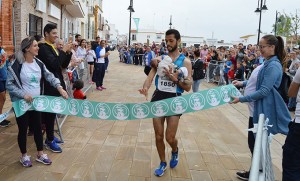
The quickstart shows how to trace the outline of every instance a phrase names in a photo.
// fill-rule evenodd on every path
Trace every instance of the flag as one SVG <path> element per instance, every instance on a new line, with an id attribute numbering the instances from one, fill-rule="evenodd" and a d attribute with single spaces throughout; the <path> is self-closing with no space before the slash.
<path id="1" fill-rule="evenodd" d="M 138 33 L 138 30 L 140 18 L 133 18 L 134 21 L 136 25 L 136 30 Z"/>

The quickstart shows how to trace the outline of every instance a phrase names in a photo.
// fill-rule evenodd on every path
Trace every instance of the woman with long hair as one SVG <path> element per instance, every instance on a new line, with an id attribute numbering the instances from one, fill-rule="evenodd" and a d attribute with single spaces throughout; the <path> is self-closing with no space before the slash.
<path id="1" fill-rule="evenodd" d="M 7 81 L 6 86 L 11 98 L 12 102 L 22 99 L 29 103 L 32 103 L 35 96 L 40 96 L 43 92 L 43 84 L 45 80 L 49 82 L 53 87 L 55 87 L 64 98 L 68 98 L 68 94 L 62 87 L 59 80 L 52 74 L 40 60 L 35 57 L 38 53 L 39 49 L 38 44 L 34 37 L 28 37 L 21 42 L 21 46 L 20 50 L 16 55 L 16 60 L 13 61 L 11 66 L 8 68 Z M 22 155 L 20 159 L 21 164 L 25 167 L 31 167 L 32 165 L 30 158 L 27 154 L 27 149 L 26 145 L 27 139 L 27 132 L 29 121 L 32 122 L 34 135 L 34 140 L 37 148 L 37 152 L 36 161 L 42 163 L 49 166 L 52 162 L 48 157 L 43 151 L 43 138 L 41 126 L 41 115 L 39 111 L 30 110 L 23 115 L 16 118 L 17 123 L 19 131 L 18 134 L 18 144 Z"/>
<path id="2" fill-rule="evenodd" d="M 253 106 L 250 110 L 250 115 L 254 115 L 249 121 L 249 128 L 254 128 L 253 124 L 258 124 L 259 114 L 264 114 L 269 120 L 269 124 L 274 126 L 268 128 L 268 131 L 273 134 L 281 133 L 282 134 L 287 135 L 288 131 L 288 125 L 291 121 L 291 117 L 288 109 L 278 90 L 281 83 L 282 77 L 282 61 L 284 61 L 286 54 L 284 47 L 284 43 L 283 39 L 279 36 L 270 35 L 266 35 L 262 37 L 259 43 L 259 48 L 263 57 L 264 57 L 264 62 L 259 72 L 258 72 L 256 84 L 252 85 L 250 89 L 245 96 L 235 97 L 232 103 L 245 102 L 254 102 Z M 246 179 L 249 178 L 249 172 L 247 171 L 245 172 L 237 172 L 237 176 L 242 179 Z M 248 142 L 250 150 L 253 149 L 255 139 L 253 134 L 250 139 L 248 138 Z M 247 85 L 247 81 L 239 82 L 241 81 L 234 81 L 233 84 L 240 87 Z"/>

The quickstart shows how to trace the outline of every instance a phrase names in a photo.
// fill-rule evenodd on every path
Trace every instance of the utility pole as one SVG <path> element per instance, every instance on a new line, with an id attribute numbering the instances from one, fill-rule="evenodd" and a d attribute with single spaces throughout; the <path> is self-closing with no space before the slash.
<path id="1" fill-rule="evenodd" d="M 170 15 L 170 20 L 169 27 L 170 25 L 169 29 L 172 29 L 172 15 Z"/>

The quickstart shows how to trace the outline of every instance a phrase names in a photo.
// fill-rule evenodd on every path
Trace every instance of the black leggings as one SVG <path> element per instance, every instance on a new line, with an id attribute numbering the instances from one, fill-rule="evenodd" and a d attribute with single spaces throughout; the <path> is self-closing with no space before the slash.
<path id="1" fill-rule="evenodd" d="M 27 153 L 26 145 L 27 139 L 27 133 L 28 125 L 29 121 L 33 123 L 32 126 L 33 126 L 34 138 L 35 143 L 37 148 L 37 151 L 42 151 L 43 149 L 43 137 L 41 127 L 41 113 L 36 111 L 27 111 L 25 114 L 17 118 L 16 119 L 19 131 L 18 136 L 18 142 L 21 153 L 23 154 Z"/>
<path id="2" fill-rule="evenodd" d="M 56 115 L 55 113 L 51 113 L 43 112 L 42 117 L 45 124 L 46 129 L 46 133 L 48 141 L 53 141 L 54 139 L 54 127 Z"/>

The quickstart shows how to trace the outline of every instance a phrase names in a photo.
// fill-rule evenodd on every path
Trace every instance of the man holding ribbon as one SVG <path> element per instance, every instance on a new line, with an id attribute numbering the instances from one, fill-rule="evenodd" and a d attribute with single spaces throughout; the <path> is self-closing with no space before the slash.
<path id="1" fill-rule="evenodd" d="M 164 68 L 164 76 L 156 75 L 158 69 L 158 63 L 165 61 L 164 56 L 161 56 L 156 58 L 151 61 L 152 68 L 147 78 L 144 83 L 143 88 L 138 91 L 147 97 L 148 97 L 148 91 L 155 76 L 155 81 L 156 89 L 152 97 L 151 102 L 157 101 L 173 97 L 181 96 L 184 91 L 189 91 L 191 88 L 191 84 L 186 84 L 178 79 L 178 71 L 174 71 L 171 66 Z M 166 139 L 168 143 L 172 149 L 172 154 L 170 162 L 170 167 L 174 169 L 177 165 L 179 160 L 178 147 L 178 142 L 176 138 L 175 138 L 178 126 L 179 121 L 181 114 L 179 115 L 168 116 L 153 118 L 153 126 L 155 131 L 156 145 L 159 156 L 161 161 L 159 166 L 155 169 L 154 174 L 157 176 L 162 176 L 164 173 L 167 166 L 165 155 L 164 132 L 164 125 L 165 119 L 167 123 L 166 134 Z M 172 59 L 172 63 L 179 68 L 184 67 L 188 70 L 188 75 L 187 79 L 192 80 L 191 77 L 192 68 L 191 61 L 179 52 L 178 46 L 181 42 L 181 38 L 180 34 L 177 30 L 173 29 L 169 29 L 166 33 L 165 39 L 166 41 L 168 52 L 168 56 Z"/>

